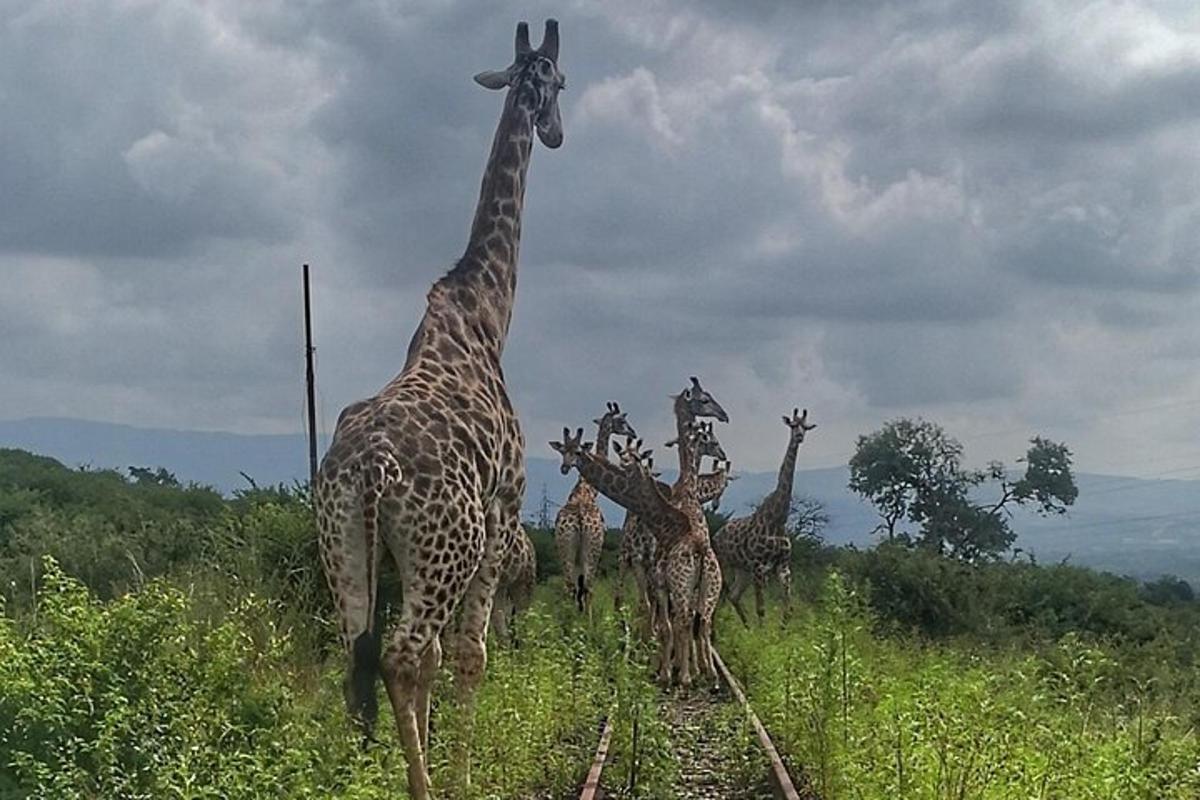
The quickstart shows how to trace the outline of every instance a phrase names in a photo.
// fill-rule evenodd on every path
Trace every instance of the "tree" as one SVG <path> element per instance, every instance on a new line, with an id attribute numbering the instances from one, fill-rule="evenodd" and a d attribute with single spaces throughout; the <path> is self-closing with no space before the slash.
<path id="1" fill-rule="evenodd" d="M 896 537 L 898 524 L 907 519 L 919 523 L 928 514 L 930 502 L 948 496 L 971 477 L 961 468 L 962 446 L 935 424 L 922 420 L 897 419 L 888 423 L 878 431 L 858 438 L 856 451 L 850 462 L 850 489 L 863 496 L 875 505 L 882 519 L 877 531 L 886 531 L 889 541 Z"/>
<path id="2" fill-rule="evenodd" d="M 135 484 L 140 486 L 145 485 L 165 486 L 179 489 L 180 484 L 176 476 L 171 472 L 162 467 L 155 469 L 147 467 L 130 466 L 128 469 L 130 476 Z"/>
<path id="3" fill-rule="evenodd" d="M 822 533 L 825 527 L 830 521 L 830 517 L 821 501 L 811 497 L 802 495 L 793 497 L 791 502 L 790 523 L 787 530 L 789 535 L 794 539 L 800 539 L 805 538 L 819 541 L 822 537 Z"/>
<path id="4" fill-rule="evenodd" d="M 886 424 L 881 430 L 859 438 L 855 453 L 850 462 L 850 488 L 874 504 L 883 520 L 877 531 L 887 531 L 889 541 L 897 538 L 897 525 L 906 520 L 918 527 L 917 545 L 970 562 L 994 556 L 1010 548 L 1017 535 L 1010 529 L 1011 507 L 1031 505 L 1038 514 L 1063 514 L 1079 495 L 1071 469 L 1071 454 L 1066 445 L 1036 436 L 1022 461 L 1027 465 L 1024 475 L 1012 482 L 1003 462 L 991 461 L 985 470 L 969 470 L 962 466 L 963 447 L 938 425 L 922 420 L 899 419 Z M 1001 496 L 994 502 L 981 504 L 974 499 L 979 486 L 998 482 Z"/>

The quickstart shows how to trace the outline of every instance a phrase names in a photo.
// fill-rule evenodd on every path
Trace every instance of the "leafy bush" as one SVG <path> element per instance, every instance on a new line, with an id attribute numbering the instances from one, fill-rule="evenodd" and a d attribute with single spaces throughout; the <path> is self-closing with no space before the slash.
<path id="1" fill-rule="evenodd" d="M 312 665 L 281 617 L 280 605 L 248 595 L 215 622 L 198 613 L 196 598 L 162 581 L 152 581 L 140 590 L 104 604 L 48 559 L 33 615 L 20 621 L 0 616 L 0 776 L 0 794 L 6 797 L 55 798 L 263 798 L 317 796 L 367 798 L 403 796 L 402 756 L 385 711 L 381 721 L 382 744 L 363 754 L 342 710 L 340 658 L 329 668 Z M 449 670 L 439 678 L 431 759 L 434 782 L 456 797 L 512 797 L 574 785 L 586 769 L 595 740 L 595 725 L 612 698 L 601 656 L 585 630 L 574 623 L 565 628 L 547 604 L 544 596 L 520 620 L 524 637 L 538 645 L 513 650 L 493 647 L 487 677 L 478 696 L 475 725 L 468 729 L 455 701 Z M 470 730 L 475 786 L 468 792 L 451 766 L 451 752 Z"/>

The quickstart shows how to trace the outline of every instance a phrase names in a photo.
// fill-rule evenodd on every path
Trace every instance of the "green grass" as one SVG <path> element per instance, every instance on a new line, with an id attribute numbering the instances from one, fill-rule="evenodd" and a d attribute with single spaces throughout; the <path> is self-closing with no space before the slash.
<path id="1" fill-rule="evenodd" d="M 49 563 L 34 615 L 0 618 L 0 784 L 0 796 L 48 798 L 275 798 L 283 796 L 404 797 L 404 768 L 389 712 L 381 715 L 381 744 L 363 754 L 345 718 L 340 691 L 340 657 L 316 662 L 295 646 L 291 630 L 276 623 L 287 616 L 267 601 L 247 595 L 217 623 L 197 611 L 202 604 L 179 588 L 159 581 L 105 604 Z M 573 783 L 590 758 L 596 722 L 611 696 L 597 650 L 583 637 L 563 629 L 542 599 L 520 620 L 531 645 L 516 651 L 494 646 L 487 679 L 479 694 L 473 751 L 475 786 L 468 792 L 445 765 L 446 746 L 460 726 L 448 673 L 441 676 L 435 722 L 441 729 L 431 757 L 435 781 L 452 797 L 511 797 Z"/>
<path id="2" fill-rule="evenodd" d="M 802 764 L 822 798 L 905 798 L 1001 800 L 1011 798 L 1117 799 L 1194 798 L 1200 794 L 1200 751 L 1195 730 L 1196 698 L 1167 688 L 1161 677 L 1145 671 L 1136 653 L 1125 653 L 1069 635 L 1041 651 L 978 647 L 970 643 L 875 636 L 875 623 L 859 596 L 831 574 L 818 605 L 800 609 L 785 627 L 774 615 L 765 626 L 747 631 L 728 612 L 721 617 L 719 647 L 736 675 L 744 681 L 752 703 L 791 764 Z"/>

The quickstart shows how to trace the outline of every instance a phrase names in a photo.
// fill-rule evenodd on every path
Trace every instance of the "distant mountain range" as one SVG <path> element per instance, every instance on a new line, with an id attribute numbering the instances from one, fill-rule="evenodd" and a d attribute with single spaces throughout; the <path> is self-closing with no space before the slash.
<path id="1" fill-rule="evenodd" d="M 1081 495 L 1068 516 L 1046 519 L 1018 511 L 1011 524 L 1018 533 L 1017 546 L 1044 562 L 1062 559 L 1144 579 L 1172 573 L 1200 586 L 1200 480 L 1154 480 L 1083 473 L 1076 476 Z M 247 485 L 240 473 L 246 473 L 261 485 L 288 483 L 307 478 L 307 445 L 303 435 L 257 435 L 145 428 L 64 418 L 35 418 L 0 422 L 0 447 L 14 447 L 53 457 L 68 465 L 125 470 L 130 466 L 165 467 L 182 480 L 210 485 L 226 493 Z M 847 490 L 848 470 L 844 467 L 796 471 L 795 492 L 822 501 L 831 518 L 824 537 L 831 543 L 869 546 L 875 539 L 872 532 L 878 520 L 871 506 Z M 544 491 L 551 515 L 574 483 L 575 476 L 562 476 L 555 461 L 533 456 L 527 462 L 528 486 L 525 515 L 533 520 L 539 515 Z M 744 513 L 775 486 L 775 472 L 738 473 L 722 501 L 722 510 Z M 610 525 L 619 526 L 624 513 L 605 500 L 605 513 Z"/>

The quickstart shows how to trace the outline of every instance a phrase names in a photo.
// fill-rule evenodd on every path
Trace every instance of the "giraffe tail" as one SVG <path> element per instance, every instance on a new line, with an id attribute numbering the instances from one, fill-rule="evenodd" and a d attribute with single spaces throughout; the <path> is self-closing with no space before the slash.
<path id="1" fill-rule="evenodd" d="M 366 573 L 368 593 L 367 632 L 374 633 L 376 604 L 378 589 L 378 577 L 376 573 L 379 532 L 379 508 L 382 499 L 391 487 L 401 482 L 402 472 L 394 445 L 383 432 L 374 432 L 369 437 L 370 446 L 360 465 L 362 480 L 362 501 L 363 527 L 366 545 Z"/>
<path id="2" fill-rule="evenodd" d="M 394 447 L 382 432 L 370 433 L 368 450 L 358 465 L 361 481 L 361 498 L 365 543 L 367 595 L 368 599 L 365 629 L 351 644 L 352 665 L 344 685 L 345 699 L 353 717 L 357 719 L 364 734 L 364 746 L 373 739 L 373 728 L 377 713 L 375 687 L 380 668 L 381 638 L 376 626 L 376 603 L 378 590 L 376 570 L 378 543 L 379 509 L 382 498 L 391 487 L 401 481 L 402 473 Z"/>

